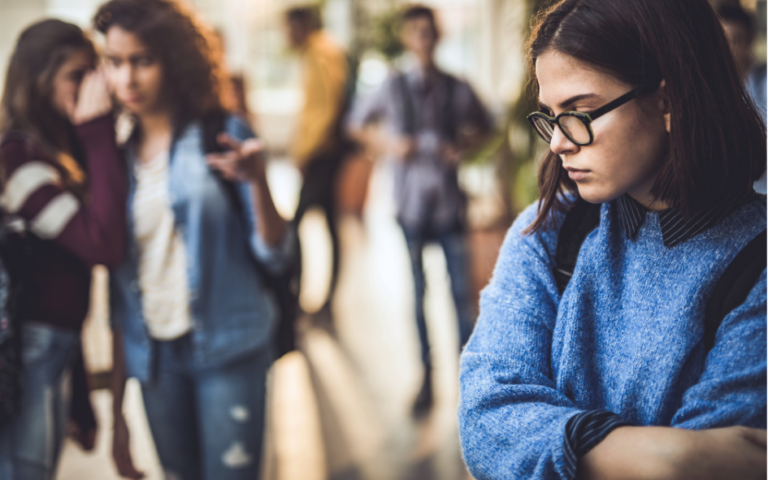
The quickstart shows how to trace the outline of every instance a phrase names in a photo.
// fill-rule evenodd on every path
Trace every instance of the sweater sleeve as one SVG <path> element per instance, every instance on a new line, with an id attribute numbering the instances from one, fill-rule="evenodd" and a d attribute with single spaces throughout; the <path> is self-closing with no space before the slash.
<path id="1" fill-rule="evenodd" d="M 573 416 L 583 414 L 567 396 L 559 391 L 553 377 L 550 363 L 553 331 L 560 297 L 552 273 L 552 263 L 557 240 L 557 231 L 522 236 L 521 230 L 531 223 L 537 213 L 534 206 L 522 213 L 509 232 L 502 247 L 492 280 L 482 294 L 478 324 L 461 358 L 459 421 L 460 434 L 464 457 L 471 472 L 477 480 L 496 479 L 571 479 L 575 477 L 578 457 L 598 442 L 579 439 L 586 433 L 593 433 L 587 427 L 598 421 L 616 419 L 608 411 L 602 416 L 594 414 L 583 415 L 568 425 Z"/>
<path id="2" fill-rule="evenodd" d="M 766 393 L 766 272 L 764 271 L 744 303 L 725 317 L 717 333 L 715 345 L 706 358 L 703 372 L 698 382 L 685 392 L 681 406 L 673 418 L 671 426 L 696 430 L 738 425 L 766 429 Z"/>
<path id="3" fill-rule="evenodd" d="M 116 143 L 112 115 L 106 115 L 76 127 L 76 132 L 84 151 L 88 169 L 88 203 L 82 203 L 70 192 L 63 188 L 58 171 L 49 163 L 42 160 L 22 140 L 11 140 L 2 146 L 7 178 L 2 198 L 3 206 L 7 214 L 19 218 L 26 223 L 30 231 L 42 239 L 54 241 L 88 264 L 103 264 L 111 268 L 119 264 L 124 254 L 126 230 L 126 202 L 127 188 L 121 154 Z"/>

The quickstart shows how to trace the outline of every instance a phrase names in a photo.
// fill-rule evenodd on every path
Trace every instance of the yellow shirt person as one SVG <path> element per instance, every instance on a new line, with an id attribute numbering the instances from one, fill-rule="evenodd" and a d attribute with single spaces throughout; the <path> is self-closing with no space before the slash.
<path id="1" fill-rule="evenodd" d="M 329 36 L 319 29 L 310 34 L 302 52 L 304 68 L 304 79 L 303 83 L 304 105 L 301 112 L 292 152 L 296 163 L 302 169 L 312 157 L 332 147 L 336 139 L 333 131 L 342 107 L 343 99 L 348 72 L 348 65 L 345 53 Z"/>

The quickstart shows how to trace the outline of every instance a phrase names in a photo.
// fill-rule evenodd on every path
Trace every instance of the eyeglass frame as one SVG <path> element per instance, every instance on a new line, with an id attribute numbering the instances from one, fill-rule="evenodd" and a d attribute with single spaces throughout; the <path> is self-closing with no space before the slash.
<path id="1" fill-rule="evenodd" d="M 530 113 L 526 118 L 536 132 L 547 144 L 551 144 L 551 137 L 549 142 L 541 133 L 535 124 L 535 117 L 543 118 L 552 127 L 553 135 L 555 126 L 559 127 L 564 136 L 573 143 L 579 146 L 588 146 L 594 142 L 594 133 L 590 123 L 603 115 L 625 104 L 641 95 L 647 94 L 652 92 L 659 88 L 659 84 L 650 84 L 632 90 L 589 113 L 570 111 L 563 112 L 555 117 L 552 117 L 542 112 L 538 111 Z M 589 141 L 585 143 L 579 142 L 573 139 L 561 126 L 559 120 L 565 116 L 569 116 L 574 117 L 580 120 L 587 130 L 589 135 Z"/>

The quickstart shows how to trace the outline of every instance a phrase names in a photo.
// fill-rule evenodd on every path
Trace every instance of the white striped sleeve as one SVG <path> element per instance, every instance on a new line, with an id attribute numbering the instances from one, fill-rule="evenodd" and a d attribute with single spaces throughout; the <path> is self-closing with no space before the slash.
<path id="1" fill-rule="evenodd" d="M 4 192 L 2 196 L 2 205 L 7 213 L 13 214 L 19 211 L 30 196 L 40 188 L 46 185 L 52 184 L 56 185 L 60 183 L 60 178 L 58 172 L 49 164 L 39 161 L 32 161 L 26 163 L 15 170 L 6 184 Z"/>
<path id="2" fill-rule="evenodd" d="M 62 192 L 51 200 L 46 205 L 35 217 L 30 223 L 30 230 L 35 234 L 42 239 L 52 239 L 56 237 L 61 233 L 72 218 L 79 210 L 80 204 L 73 194 L 69 192 Z"/>

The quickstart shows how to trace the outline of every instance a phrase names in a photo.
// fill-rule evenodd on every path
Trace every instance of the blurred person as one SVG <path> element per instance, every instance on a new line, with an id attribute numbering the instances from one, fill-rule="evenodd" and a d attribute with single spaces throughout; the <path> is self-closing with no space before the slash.
<path id="1" fill-rule="evenodd" d="M 303 69 L 303 89 L 304 104 L 300 114 L 292 151 L 292 155 L 302 174 L 303 183 L 297 208 L 293 221 L 297 227 L 307 210 L 315 205 L 323 210 L 331 239 L 333 260 L 327 298 L 321 310 L 329 313 L 338 278 L 340 255 L 336 198 L 337 183 L 341 165 L 349 148 L 342 131 L 342 118 L 346 110 L 349 69 L 348 60 L 342 48 L 322 30 L 319 14 L 315 7 L 294 7 L 285 13 L 289 44 L 301 54 Z"/>
<path id="2" fill-rule="evenodd" d="M 766 62 L 755 63 L 753 54 L 755 35 L 754 19 L 737 4 L 734 5 L 723 5 L 719 7 L 718 14 L 733 53 L 739 75 L 743 79 L 759 110 L 765 120 L 766 114 Z"/>
<path id="3" fill-rule="evenodd" d="M 70 412 L 69 375 L 85 378 L 79 351 L 81 329 L 89 308 L 92 266 L 99 263 L 112 268 L 120 263 L 124 255 L 126 189 L 123 162 L 116 142 L 111 100 L 103 73 L 96 69 L 97 56 L 92 43 L 77 26 L 57 20 L 43 20 L 25 29 L 18 39 L 9 64 L 0 109 L 0 167 L 2 174 L 3 256 L 11 277 L 12 295 L 9 314 L 20 327 L 22 368 L 20 412 L 0 429 L 0 478 L 29 480 L 54 478 Z M 90 423 L 77 425 L 77 440 L 88 449 L 93 447 L 96 426 L 84 382 L 73 394 L 84 392 L 73 411 L 85 412 Z"/>
<path id="4" fill-rule="evenodd" d="M 751 96 L 758 108 L 764 122 L 766 118 L 768 86 L 766 80 L 767 71 L 765 62 L 755 63 L 753 53 L 756 31 L 754 25 L 754 19 L 737 4 L 735 5 L 722 5 L 718 10 L 719 17 L 732 50 L 739 74 L 745 84 L 747 91 Z M 766 178 L 764 174 L 755 184 L 755 188 L 758 193 L 766 194 Z"/>
<path id="5" fill-rule="evenodd" d="M 526 51 L 541 111 L 527 116 L 534 129 L 549 145 L 539 173 L 540 200 L 520 214 L 503 243 L 492 280 L 481 295 L 479 321 L 461 359 L 459 421 L 464 458 L 476 479 L 766 479 L 766 198 L 753 192 L 752 183 L 766 171 L 766 131 L 753 102 L 749 101 L 718 18 L 707 0 L 561 0 L 537 17 Z M 722 302 L 723 286 L 734 302 Z"/>
<path id="6" fill-rule="evenodd" d="M 424 371 L 423 383 L 414 403 L 414 412 L 421 413 L 433 404 L 431 351 L 424 312 L 425 277 L 422 262 L 422 252 L 428 242 L 438 242 L 445 256 L 458 320 L 460 347 L 466 343 L 472 331 L 475 313 L 470 286 L 469 268 L 465 234 L 466 199 L 457 182 L 457 170 L 463 156 L 469 150 L 477 146 L 492 129 L 492 120 L 469 84 L 443 71 L 435 64 L 434 55 L 440 36 L 434 13 L 429 7 L 415 5 L 403 10 L 400 31 L 401 40 L 414 61 L 409 69 L 392 74 L 371 98 L 358 100 L 350 115 L 347 125 L 353 136 L 369 144 L 376 142 L 363 130 L 367 124 L 380 120 L 386 121 L 390 136 L 380 141 L 386 145 L 385 149 L 397 159 L 395 174 L 395 193 L 398 221 L 402 229 L 409 250 L 415 289 L 415 314 Z"/>
<path id="7" fill-rule="evenodd" d="M 272 361 L 271 340 L 278 312 L 276 302 L 260 270 L 279 271 L 286 263 L 292 237 L 274 206 L 266 179 L 264 148 L 240 118 L 224 111 L 221 98 L 224 76 L 210 30 L 184 3 L 171 0 L 113 0 L 101 6 L 93 19 L 96 29 L 105 35 L 106 75 L 125 114 L 134 121 L 134 128 L 124 147 L 129 168 L 127 259 L 110 273 L 110 300 L 115 343 L 113 380 L 114 414 L 113 458 L 121 475 L 134 479 L 144 476 L 134 467 L 129 450 L 129 435 L 122 409 L 126 377 L 136 377 L 141 384 L 144 406 L 161 464 L 168 478 L 187 480 L 258 478 L 263 439 L 267 372 Z M 212 137 L 224 151 L 218 154 L 209 142 Z M 220 129 L 211 130 L 212 120 L 221 119 Z"/>

